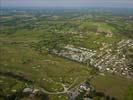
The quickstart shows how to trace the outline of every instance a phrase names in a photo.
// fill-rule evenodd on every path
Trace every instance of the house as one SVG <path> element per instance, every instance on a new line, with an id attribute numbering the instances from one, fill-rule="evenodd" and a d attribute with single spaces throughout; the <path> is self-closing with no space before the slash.
<path id="1" fill-rule="evenodd" d="M 23 93 L 32 93 L 33 91 L 33 89 L 31 88 L 25 88 L 23 91 Z"/>

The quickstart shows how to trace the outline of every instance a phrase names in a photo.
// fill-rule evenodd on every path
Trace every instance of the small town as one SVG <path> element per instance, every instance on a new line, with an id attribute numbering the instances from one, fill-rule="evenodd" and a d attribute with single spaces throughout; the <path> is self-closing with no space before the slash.
<path id="1" fill-rule="evenodd" d="M 53 50 L 53 53 L 57 55 L 62 56 L 69 59 L 79 62 L 89 64 L 92 66 L 95 66 L 93 67 L 98 68 L 98 70 L 102 72 L 106 71 L 112 73 L 112 74 L 116 74 L 127 77 L 131 77 L 131 78 L 133 77 L 133 73 L 131 72 L 130 71 L 130 70 L 127 64 L 126 59 L 126 54 L 123 53 L 124 49 L 129 48 L 133 48 L 133 40 L 123 40 L 121 41 L 116 44 L 117 47 L 114 51 L 114 48 L 111 48 L 112 44 L 110 44 L 102 43 L 102 47 L 97 50 L 98 51 L 94 50 L 90 50 L 85 48 L 79 47 L 80 48 L 76 48 L 72 45 L 68 45 L 64 47 L 64 50 L 61 50 L 59 53 L 57 50 Z M 115 53 L 112 53 L 113 52 Z"/>

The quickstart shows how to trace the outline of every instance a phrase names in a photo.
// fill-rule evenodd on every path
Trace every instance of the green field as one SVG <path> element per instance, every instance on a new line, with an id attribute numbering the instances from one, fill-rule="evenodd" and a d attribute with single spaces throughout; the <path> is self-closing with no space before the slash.
<path id="1" fill-rule="evenodd" d="M 114 75 L 116 76 L 112 75 L 111 75 L 107 73 L 104 74 L 106 75 L 100 75 L 96 76 L 96 77 L 95 79 L 91 81 L 92 85 L 94 85 L 97 89 L 97 91 L 103 91 L 107 94 L 109 95 L 109 94 L 118 98 L 120 99 L 118 100 L 132 100 L 133 96 L 132 94 L 133 92 L 133 87 L 132 89 L 133 85 L 133 80 L 129 79 L 127 79 Z"/>
<path id="2" fill-rule="evenodd" d="M 65 87 L 69 87 L 72 83 L 73 84 L 72 87 L 77 84 L 78 84 L 86 79 L 90 75 L 90 71 L 91 69 L 87 67 L 86 66 L 69 60 L 52 55 L 51 55 L 46 52 L 41 53 L 26 45 L 27 43 L 23 42 L 25 43 L 14 44 L 10 42 L 12 41 L 6 41 L 2 42 L 1 41 L 0 48 L 0 56 L 1 54 L 0 61 L 0 71 L 3 72 L 7 72 L 7 71 L 15 73 L 21 73 L 29 79 L 32 80 L 36 81 L 35 82 L 34 86 L 38 88 L 38 87 L 42 87 L 46 90 L 50 92 L 56 92 L 63 91 L 62 83 L 63 84 L 67 86 Z M 1 82 L 0 83 L 1 85 L 6 82 L 10 85 L 14 83 L 10 83 L 10 79 L 9 82 L 7 79 L 6 81 L 0 76 L 1 78 Z M 6 90 L 10 90 L 8 92 L 12 91 L 13 88 L 9 89 Z M 21 84 L 20 87 L 18 86 L 20 89 L 22 86 Z M 5 46 L 4 42 L 7 44 Z M 5 79 L 7 77 L 3 78 Z"/>

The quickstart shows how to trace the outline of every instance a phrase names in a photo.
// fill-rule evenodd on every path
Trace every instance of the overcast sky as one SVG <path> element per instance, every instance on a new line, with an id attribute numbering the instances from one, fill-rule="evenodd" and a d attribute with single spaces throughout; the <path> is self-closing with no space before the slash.
<path id="1" fill-rule="evenodd" d="M 133 0 L 0 0 L 0 2 L 1 6 L 14 7 L 133 7 Z"/>

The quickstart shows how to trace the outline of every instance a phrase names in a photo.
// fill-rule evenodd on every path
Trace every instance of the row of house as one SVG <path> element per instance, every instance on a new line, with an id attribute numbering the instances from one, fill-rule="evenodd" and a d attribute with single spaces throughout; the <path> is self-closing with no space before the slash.
<path id="1" fill-rule="evenodd" d="M 97 68 L 101 71 L 107 71 L 112 73 L 116 73 L 124 76 L 129 76 L 130 69 L 129 68 L 129 67 L 126 62 L 126 54 L 123 53 L 123 49 L 127 48 L 131 48 L 129 47 L 133 46 L 133 41 L 131 40 L 122 40 L 114 45 L 118 46 L 117 47 L 116 49 L 112 48 L 112 45 L 105 43 L 103 43 L 103 45 L 100 49 L 96 51 L 96 50 L 87 49 L 82 47 L 75 47 L 72 45 L 68 45 L 64 47 L 64 49 L 59 52 L 58 50 L 53 50 L 53 53 L 57 55 L 62 56 L 64 57 L 78 62 L 85 63 L 89 64 Z"/>

